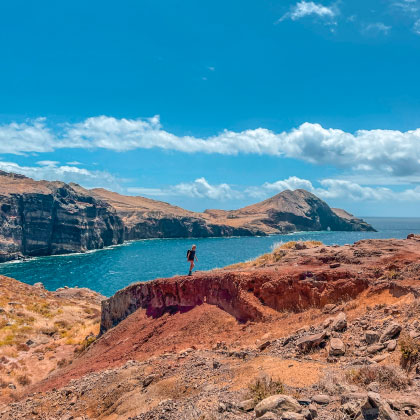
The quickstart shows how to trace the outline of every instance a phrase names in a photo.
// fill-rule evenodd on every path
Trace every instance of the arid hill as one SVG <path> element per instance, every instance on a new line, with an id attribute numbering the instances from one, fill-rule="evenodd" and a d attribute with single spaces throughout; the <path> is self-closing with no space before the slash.
<path id="1" fill-rule="evenodd" d="M 202 213 L 192 212 L 163 202 L 141 197 L 125 196 L 102 189 L 91 190 L 95 196 L 107 202 L 113 206 L 125 224 L 125 238 L 130 239 L 136 239 L 156 237 L 183 237 L 198 236 L 263 235 L 294 232 L 298 230 L 303 231 L 322 230 L 357 231 L 373 231 L 372 227 L 363 221 L 340 209 L 332 209 L 323 201 L 311 193 L 304 190 L 284 191 L 264 201 L 236 210 L 227 211 L 223 210 L 207 210 Z"/>
<path id="2" fill-rule="evenodd" d="M 301 190 L 283 192 L 265 201 L 237 210 L 230 211 L 208 210 L 202 213 L 191 212 L 169 204 L 141 197 L 125 196 L 102 189 L 87 190 L 76 184 L 59 182 L 35 181 L 22 175 L 0 172 L 0 262 L 24 257 L 60 254 L 85 251 L 123 243 L 123 241 L 150 238 L 241 236 L 263 235 L 290 232 L 298 230 L 374 230 L 371 226 L 343 211 L 332 210 L 326 203 L 307 191 Z"/>
<path id="3" fill-rule="evenodd" d="M 15 382 L 16 389 L 10 388 L 5 375 L 1 397 L 0 418 L 6 420 L 74 419 L 145 420 L 249 420 L 253 419 L 290 420 L 320 419 L 327 420 L 355 419 L 404 420 L 420 418 L 420 236 L 410 235 L 407 240 L 365 240 L 346 246 L 325 246 L 318 242 L 288 243 L 255 260 L 218 270 L 130 285 L 102 303 L 101 333 L 96 340 L 80 342 L 77 352 L 51 372 L 38 375 L 27 369 L 29 383 Z M 0 348 L 9 352 L 1 360 L 1 369 L 5 373 L 17 368 L 21 377 L 30 364 L 23 355 L 28 349 L 10 343 Z M 31 354 L 50 359 L 61 352 L 63 343 L 58 341 L 56 345 L 38 343 L 29 345 Z M 4 318 L 17 317 L 16 308 L 5 306 Z"/>

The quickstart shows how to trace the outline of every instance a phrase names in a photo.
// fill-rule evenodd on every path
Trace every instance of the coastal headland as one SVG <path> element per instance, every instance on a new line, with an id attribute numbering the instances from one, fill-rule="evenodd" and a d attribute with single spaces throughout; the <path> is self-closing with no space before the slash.
<path id="1" fill-rule="evenodd" d="M 299 231 L 375 231 L 372 226 L 341 209 L 333 209 L 313 194 L 304 190 L 284 191 L 264 201 L 236 210 L 207 210 L 203 212 L 192 212 L 167 203 L 137 196 L 126 196 L 102 189 L 88 190 L 74 183 L 67 184 L 62 182 L 36 181 L 21 175 L 0 171 L 0 262 L 31 257 L 83 252 L 123 243 L 124 241 L 151 238 L 176 238 L 266 235 Z"/>
<path id="2" fill-rule="evenodd" d="M 5 300 L 1 302 L 3 325 L 0 330 L 2 387 L 0 414 L 1 419 L 168 419 L 313 419 L 362 418 L 394 419 L 417 418 L 420 414 L 420 359 L 418 355 L 420 347 L 420 236 L 410 235 L 404 240 L 364 240 L 346 246 L 326 246 L 318 242 L 289 242 L 255 260 L 220 269 L 130 285 L 108 299 L 83 289 L 61 289 L 56 292 L 45 291 L 41 285 L 29 286 L 7 278 L 0 279 Z"/>

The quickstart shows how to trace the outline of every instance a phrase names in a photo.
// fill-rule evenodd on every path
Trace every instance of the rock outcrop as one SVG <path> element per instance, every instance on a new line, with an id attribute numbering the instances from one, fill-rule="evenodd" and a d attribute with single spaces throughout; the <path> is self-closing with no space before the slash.
<path id="1" fill-rule="evenodd" d="M 25 256 L 38 256 L 79 252 L 101 248 L 122 243 L 124 231 L 122 222 L 112 207 L 107 203 L 94 197 L 78 185 L 59 182 L 34 181 L 22 176 L 1 172 L 0 177 L 0 262 Z"/>
<path id="2" fill-rule="evenodd" d="M 123 241 L 151 238 L 239 236 L 264 235 L 290 232 L 298 230 L 374 230 L 371 226 L 343 211 L 333 210 L 324 202 L 314 195 L 304 190 L 285 191 L 263 202 L 234 211 L 208 210 L 202 213 L 193 212 L 162 202 L 140 197 L 125 196 L 102 189 L 87 190 L 76 184 L 59 182 L 35 181 L 21 175 L 0 172 L 0 262 L 24 257 L 50 255 L 85 251 L 123 243 Z"/>

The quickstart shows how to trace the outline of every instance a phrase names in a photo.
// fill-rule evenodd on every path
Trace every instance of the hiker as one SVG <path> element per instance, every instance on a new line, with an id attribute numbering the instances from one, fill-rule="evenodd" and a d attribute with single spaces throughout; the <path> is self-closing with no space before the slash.
<path id="1" fill-rule="evenodd" d="M 196 245 L 192 245 L 191 250 L 188 250 L 187 253 L 187 259 L 190 264 L 190 267 L 188 275 L 190 276 L 192 275 L 192 271 L 194 267 L 194 262 L 195 260 L 198 261 L 198 259 L 196 255 Z"/>

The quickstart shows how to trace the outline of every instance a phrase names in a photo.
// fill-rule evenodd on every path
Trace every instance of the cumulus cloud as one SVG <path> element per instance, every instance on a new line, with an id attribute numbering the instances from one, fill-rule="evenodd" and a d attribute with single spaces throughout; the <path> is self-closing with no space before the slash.
<path id="1" fill-rule="evenodd" d="M 279 21 L 280 22 L 287 19 L 296 20 L 309 16 L 315 16 L 326 19 L 332 19 L 336 16 L 337 12 L 332 7 L 328 7 L 311 1 L 299 1 L 296 5 L 292 6 L 289 12 L 284 15 Z"/>
<path id="2" fill-rule="evenodd" d="M 45 120 L 37 120 L 19 125 L 15 123 L 0 127 L 0 153 L 8 153 L 45 152 L 64 147 L 92 149 L 99 148 L 122 152 L 138 149 L 149 149 L 156 148 L 187 153 L 200 153 L 229 155 L 246 154 L 268 155 L 299 159 L 316 164 L 323 164 L 370 173 L 381 173 L 387 176 L 402 177 L 420 174 L 420 129 L 403 132 L 396 130 L 361 130 L 351 133 L 339 129 L 325 128 L 319 124 L 305 123 L 294 129 L 279 133 L 263 128 L 250 129 L 238 132 L 226 130 L 216 135 L 206 138 L 187 136 L 177 136 L 163 129 L 158 116 L 147 119 L 117 119 L 112 117 L 101 116 L 89 118 L 79 123 L 65 125 L 60 129 L 54 130 L 46 126 Z"/>
<path id="3" fill-rule="evenodd" d="M 23 123 L 12 123 L 0 126 L 0 153 L 5 154 L 22 154 L 30 152 L 52 152 L 57 145 L 55 136 L 46 126 L 45 122 L 46 122 L 45 118 L 39 118 L 34 120 Z"/>
<path id="4" fill-rule="evenodd" d="M 211 199 L 220 201 L 251 198 L 259 200 L 265 199 L 285 190 L 289 190 L 304 189 L 322 198 L 327 201 L 338 199 L 342 199 L 350 201 L 369 201 L 373 202 L 394 201 L 407 202 L 420 201 L 420 186 L 399 191 L 395 191 L 381 186 L 365 186 L 351 181 L 339 179 L 323 179 L 318 182 L 316 187 L 310 180 L 300 178 L 292 175 L 291 177 L 271 183 L 267 182 L 259 186 L 250 186 L 241 190 L 236 189 L 225 183 L 216 185 L 212 185 L 204 178 L 199 178 L 190 183 L 183 183 L 163 188 L 128 188 L 127 191 L 132 194 L 161 198 L 166 197 L 187 197 Z"/>
<path id="5" fill-rule="evenodd" d="M 53 161 L 41 161 L 37 162 L 39 166 L 22 166 L 14 162 L 0 161 L 0 170 L 8 172 L 18 173 L 27 176 L 36 180 L 42 180 L 72 182 L 80 184 L 87 188 L 102 187 L 110 188 L 116 190 L 120 190 L 121 189 L 119 181 L 116 177 L 105 171 L 90 171 L 86 169 L 79 168 L 75 166 L 61 165 L 57 162 Z"/>
<path id="6" fill-rule="evenodd" d="M 127 188 L 127 192 L 142 195 L 156 197 L 175 196 L 179 196 L 197 198 L 204 198 L 222 201 L 242 198 L 243 194 L 225 183 L 214 185 L 211 184 L 203 177 L 195 180 L 195 181 L 188 183 L 182 183 L 162 189 L 150 188 Z"/>
<path id="7" fill-rule="evenodd" d="M 250 187 L 245 191 L 253 197 L 261 199 L 288 189 L 292 190 L 297 189 L 304 189 L 326 200 L 341 199 L 356 201 L 372 201 L 376 202 L 381 201 L 420 201 L 420 186 L 399 191 L 395 191 L 388 188 L 375 186 L 364 186 L 351 181 L 339 179 L 324 179 L 319 181 L 320 186 L 316 187 L 311 181 L 293 176 L 287 179 L 277 181 L 273 183 L 265 183 L 259 187 Z"/>

